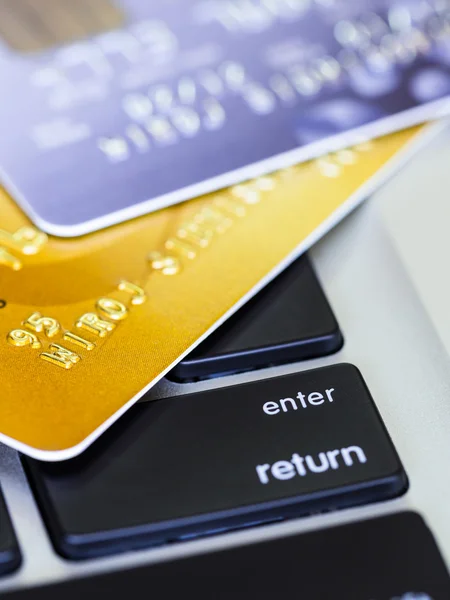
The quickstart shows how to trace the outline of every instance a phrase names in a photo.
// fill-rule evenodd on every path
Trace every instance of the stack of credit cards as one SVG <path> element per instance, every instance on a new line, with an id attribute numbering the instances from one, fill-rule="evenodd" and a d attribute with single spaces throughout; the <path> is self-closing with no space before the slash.
<path id="1" fill-rule="evenodd" d="M 0 440 L 34 457 L 49 461 L 64 460 L 80 453 L 201 341 L 380 185 L 439 127 L 418 125 L 450 112 L 450 0 L 167 0 L 158 3 L 141 0 L 0 0 L 0 184 L 0 406 Z"/>

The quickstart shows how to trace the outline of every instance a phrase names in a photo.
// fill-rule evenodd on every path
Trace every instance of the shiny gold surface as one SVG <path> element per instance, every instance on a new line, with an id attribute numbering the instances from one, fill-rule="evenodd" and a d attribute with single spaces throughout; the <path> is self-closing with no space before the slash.
<path id="1" fill-rule="evenodd" d="M 417 134 L 417 129 L 399 133 L 352 151 L 337 154 L 168 209 L 81 238 L 71 239 L 43 238 L 31 228 L 28 238 L 40 242 L 36 252 L 21 252 L 23 237 L 20 233 L 18 249 L 11 241 L 16 233 L 32 226 L 4 191 L 0 196 L 1 248 L 17 256 L 23 266 L 18 270 L 0 261 L 0 433 L 31 448 L 47 451 L 67 450 L 79 444 L 179 358 L 234 305 L 286 257 Z"/>
<path id="2" fill-rule="evenodd" d="M 123 25 L 125 18 L 115 2 L 108 0 L 0 0 L 0 39 L 6 42 L 13 50 L 23 53 L 39 52 L 58 45 L 70 43 L 100 33 L 112 30 Z"/>

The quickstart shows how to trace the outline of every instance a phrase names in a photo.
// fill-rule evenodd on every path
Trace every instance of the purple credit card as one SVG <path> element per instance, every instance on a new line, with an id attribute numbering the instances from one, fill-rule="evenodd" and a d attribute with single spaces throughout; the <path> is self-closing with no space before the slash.
<path id="1" fill-rule="evenodd" d="M 121 0 L 52 0 L 56 7 L 49 15 L 36 13 L 33 19 L 23 10 L 12 16 L 22 27 L 0 27 L 0 179 L 23 209 L 40 228 L 59 237 L 81 235 L 234 183 L 450 112 L 450 0 Z M 0 1 L 0 21 L 4 23 L 9 7 L 29 3 Z"/>

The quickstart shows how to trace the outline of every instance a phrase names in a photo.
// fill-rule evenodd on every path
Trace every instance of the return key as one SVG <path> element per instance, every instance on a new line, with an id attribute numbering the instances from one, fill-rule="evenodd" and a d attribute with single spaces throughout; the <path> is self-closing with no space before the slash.
<path id="1" fill-rule="evenodd" d="M 138 405 L 78 459 L 59 464 L 41 463 L 25 459 L 37 498 L 56 547 L 63 555 L 74 558 L 106 554 L 198 536 L 248 525 L 392 498 L 406 491 L 407 480 L 399 459 L 361 375 L 354 366 L 342 364 L 334 366 Z"/>

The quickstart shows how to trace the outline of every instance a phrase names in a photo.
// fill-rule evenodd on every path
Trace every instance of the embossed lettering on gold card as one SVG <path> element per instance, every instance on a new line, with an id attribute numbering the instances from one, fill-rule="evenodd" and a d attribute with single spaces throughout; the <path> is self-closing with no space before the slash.
<path id="1" fill-rule="evenodd" d="M 5 193 L 0 198 L 0 440 L 32 456 L 45 460 L 62 460 L 79 454 L 198 342 L 365 197 L 417 146 L 418 130 L 409 130 L 220 192 L 81 238 L 67 240 L 48 237 L 34 228 Z"/>

